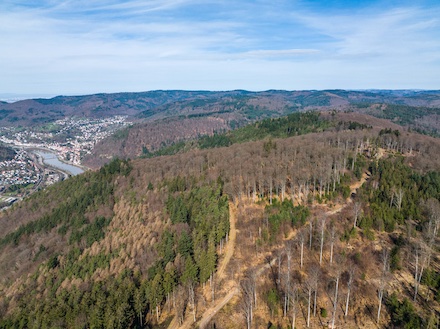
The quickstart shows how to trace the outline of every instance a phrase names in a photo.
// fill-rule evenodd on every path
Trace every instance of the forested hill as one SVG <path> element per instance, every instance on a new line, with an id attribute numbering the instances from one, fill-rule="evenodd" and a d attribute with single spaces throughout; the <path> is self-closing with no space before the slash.
<path id="1" fill-rule="evenodd" d="M 238 143 L 219 148 L 198 148 L 176 155 L 134 160 L 113 160 L 99 170 L 70 178 L 32 196 L 0 214 L 0 328 L 62 327 L 68 328 L 188 328 L 192 326 L 260 328 L 317 327 L 330 325 L 363 328 L 381 327 L 436 328 L 440 309 L 439 246 L 440 204 L 440 139 L 409 132 L 380 119 L 349 114 L 334 113 L 334 122 L 347 122 L 324 131 L 315 123 L 311 134 L 307 127 L 298 137 L 282 119 L 272 121 L 273 127 L 281 127 L 280 134 L 268 139 Z M 272 130 L 269 121 L 260 128 Z M 319 115 L 305 113 L 303 118 L 312 118 Z"/>
<path id="2" fill-rule="evenodd" d="M 439 107 L 413 106 L 400 104 L 423 104 L 414 101 L 414 95 L 397 93 L 401 98 L 374 97 L 373 93 L 368 97 L 361 93 L 336 91 L 332 92 L 290 92 L 272 91 L 261 93 L 242 93 L 238 95 L 200 100 L 183 100 L 165 105 L 146 115 L 142 115 L 142 121 L 135 124 L 112 136 L 97 143 L 92 154 L 84 159 L 84 163 L 91 167 L 98 167 L 113 157 L 131 158 L 153 154 L 169 146 L 180 148 L 201 136 L 223 135 L 224 132 L 246 126 L 254 122 L 265 119 L 282 117 L 294 113 L 310 111 L 356 113 L 360 115 L 367 115 L 389 120 L 394 124 L 425 134 L 436 136 L 440 136 L 440 112 Z M 434 105 L 435 101 L 427 97 L 428 101 L 424 103 Z M 390 103 L 375 103 L 375 101 L 392 102 Z M 329 101 L 323 102 L 323 97 Z"/>
<path id="3" fill-rule="evenodd" d="M 354 91 L 336 90 L 314 91 L 281 91 L 273 90 L 261 92 L 252 92 L 240 90 L 219 92 L 213 91 L 157 91 L 126 93 L 99 94 L 80 96 L 59 96 L 49 99 L 33 99 L 20 101 L 13 103 L 0 103 L 0 126 L 24 126 L 39 125 L 67 117 L 74 116 L 94 118 L 100 118 L 118 115 L 126 115 L 132 118 L 141 118 L 149 120 L 154 120 L 183 115 L 190 116 L 220 115 L 238 123 L 251 119 L 278 116 L 287 114 L 299 109 L 307 109 L 319 107 L 345 107 L 355 104 L 390 104 L 432 108 L 440 106 L 440 93 L 436 91 L 390 91 L 386 90 L 372 91 Z"/>
<path id="4" fill-rule="evenodd" d="M 163 148 L 155 152 L 150 152 L 144 149 L 142 156 L 151 157 L 163 155 L 170 155 L 196 148 L 203 149 L 229 146 L 233 144 L 268 139 L 267 146 L 271 143 L 270 139 L 277 138 L 283 138 L 333 130 L 333 131 L 346 130 L 370 129 L 373 126 L 349 120 L 349 116 L 342 114 L 329 116 L 323 115 L 319 112 L 311 112 L 297 112 L 284 117 L 272 119 L 266 119 L 237 129 L 222 133 L 215 133 L 211 135 L 200 136 L 199 138 L 185 142 L 179 142 Z"/>

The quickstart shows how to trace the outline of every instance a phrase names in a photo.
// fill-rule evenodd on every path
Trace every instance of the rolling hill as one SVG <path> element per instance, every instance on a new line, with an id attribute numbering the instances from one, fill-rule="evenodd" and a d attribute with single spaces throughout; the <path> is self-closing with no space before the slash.
<path id="1" fill-rule="evenodd" d="M 308 109 L 312 107 L 342 107 L 352 104 L 391 104 L 433 108 L 440 106 L 440 93 L 436 91 L 391 91 L 387 90 L 371 91 L 353 91 L 337 90 L 315 91 L 283 91 L 273 90 L 261 92 L 252 92 L 240 90 L 219 92 L 211 91 L 158 91 L 130 93 L 99 94 L 80 96 L 59 96 L 49 99 L 32 99 L 9 103 L 0 103 L 0 126 L 15 125 L 27 126 L 36 125 L 70 116 L 79 116 L 95 118 L 117 115 L 126 115 L 133 118 L 161 119 L 174 116 L 187 115 L 217 114 L 228 112 L 242 111 L 245 117 L 252 118 L 263 118 L 270 115 L 271 110 L 283 115 L 295 109 Z"/>
<path id="2" fill-rule="evenodd" d="M 206 138 L 197 140 L 198 147 L 184 149 L 174 155 L 131 160 L 113 160 L 98 170 L 79 175 L 36 194 L 0 214 L 0 328 L 49 327 L 87 328 L 211 328 L 264 327 L 273 328 L 329 326 L 366 328 L 381 327 L 435 328 L 440 310 L 438 238 L 440 185 L 440 139 L 411 132 L 392 122 L 357 113 L 305 113 L 256 123 L 226 134 L 228 145 L 218 144 L 215 136 L 206 144 Z"/>

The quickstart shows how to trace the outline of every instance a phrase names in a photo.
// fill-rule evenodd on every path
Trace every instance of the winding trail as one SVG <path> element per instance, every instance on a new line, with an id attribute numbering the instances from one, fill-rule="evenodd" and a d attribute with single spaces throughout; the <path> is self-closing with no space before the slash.
<path id="1" fill-rule="evenodd" d="M 235 249 L 236 235 L 236 220 L 237 206 L 233 202 L 229 202 L 229 211 L 230 229 L 229 238 L 228 242 L 225 247 L 224 256 L 218 270 L 216 274 L 218 279 L 222 279 L 224 275 L 225 270 L 233 254 Z"/>
<path id="2" fill-rule="evenodd" d="M 207 326 L 214 316 L 226 305 L 230 302 L 232 298 L 240 293 L 240 290 L 236 283 L 232 283 L 231 287 L 228 293 L 205 311 L 199 320 L 195 324 L 191 315 L 187 315 L 184 322 L 180 327 L 175 316 L 167 329 L 188 329 L 192 327 L 203 329 Z M 237 208 L 236 204 L 229 202 L 229 209 L 230 227 L 229 240 L 225 247 L 224 256 L 216 274 L 218 279 L 220 280 L 224 279 L 226 269 L 234 253 L 235 248 L 237 231 L 236 230 L 236 220 Z M 345 203 L 339 205 L 335 208 L 326 212 L 329 215 L 339 213 L 353 201 L 352 196 L 356 194 L 358 189 L 370 178 L 371 172 L 364 172 L 360 180 L 350 185 L 350 190 L 351 196 L 347 198 Z M 266 270 L 275 264 L 277 258 L 273 258 L 270 262 L 260 266 L 257 271 L 257 276 L 261 275 Z M 384 155 L 384 150 L 379 150 L 377 157 L 378 160 Z M 292 231 L 286 239 L 291 239 L 297 233 Z"/>
<path id="3" fill-rule="evenodd" d="M 233 297 L 239 293 L 239 288 L 235 285 L 225 297 L 218 302 L 212 307 L 206 310 L 203 314 L 201 319 L 198 323 L 198 327 L 201 329 L 205 328 L 209 323 L 214 315 L 226 305 Z"/>
<path id="4" fill-rule="evenodd" d="M 236 230 L 236 222 L 237 206 L 233 202 L 229 202 L 229 213 L 230 229 L 228 241 L 224 249 L 224 256 L 216 273 L 217 279 L 219 280 L 224 279 L 225 271 L 234 253 L 237 233 Z M 214 305 L 206 310 L 203 314 L 198 324 L 198 327 L 203 328 L 208 324 L 214 315 L 230 301 L 233 297 L 239 293 L 239 288 L 235 285 L 233 285 L 228 294 L 225 296 Z M 189 329 L 194 323 L 192 315 L 186 316 L 183 323 L 180 327 L 176 317 L 174 317 L 167 329 Z"/>

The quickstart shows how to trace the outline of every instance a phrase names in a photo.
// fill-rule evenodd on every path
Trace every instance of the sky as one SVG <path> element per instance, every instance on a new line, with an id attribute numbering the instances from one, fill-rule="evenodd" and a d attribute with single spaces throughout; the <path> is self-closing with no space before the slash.
<path id="1" fill-rule="evenodd" d="M 222 0 L 0 0 L 0 95 L 47 96 L 176 89 L 187 90 L 224 90 L 243 89 L 257 91 L 272 89 L 294 90 L 325 89 L 440 89 L 440 0 L 385 1 L 344 0 L 274 0 L 270 1 Z"/>

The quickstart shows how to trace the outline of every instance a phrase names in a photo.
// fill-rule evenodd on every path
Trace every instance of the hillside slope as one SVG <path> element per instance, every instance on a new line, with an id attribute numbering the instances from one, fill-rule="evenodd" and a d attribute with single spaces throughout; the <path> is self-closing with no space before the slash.
<path id="1" fill-rule="evenodd" d="M 251 118 L 264 118 L 269 112 L 281 110 L 282 114 L 287 114 L 284 110 L 290 108 L 305 109 L 325 107 L 337 108 L 353 104 L 390 104 L 432 108 L 440 106 L 440 93 L 436 91 L 394 91 L 390 90 L 364 91 L 329 90 L 319 91 L 284 91 L 272 90 L 261 92 L 251 92 L 242 90 L 228 91 L 166 91 L 158 90 L 149 92 L 101 94 L 78 96 L 59 96 L 49 99 L 34 99 L 24 100 L 13 103 L 0 103 L 0 126 L 28 126 L 42 124 L 66 117 L 76 116 L 94 118 L 108 117 L 116 115 L 124 115 L 152 120 L 182 115 L 214 114 L 241 111 Z"/>
<path id="2" fill-rule="evenodd" d="M 27 200 L 0 214 L 0 327 L 136 328 L 167 326 L 170 322 L 190 326 L 195 323 L 224 328 L 253 326 L 285 328 L 294 321 L 298 327 L 319 327 L 333 321 L 337 326 L 370 328 L 376 326 L 379 301 L 377 291 L 384 292 L 378 327 L 399 327 L 405 322 L 416 328 L 435 326 L 439 312 L 438 241 L 440 177 L 440 140 L 426 136 L 374 126 L 368 129 L 344 129 L 242 143 L 213 149 L 197 149 L 177 155 L 127 161 L 114 160 L 100 170 L 75 177 L 34 195 Z M 234 225 L 237 233 L 231 259 L 222 267 L 230 236 Z M 351 189 L 368 170 L 370 177 L 357 191 L 356 196 L 350 196 Z M 351 290 L 347 315 L 344 315 L 349 286 Z M 233 226 L 230 222 L 229 209 L 237 215 Z"/>

